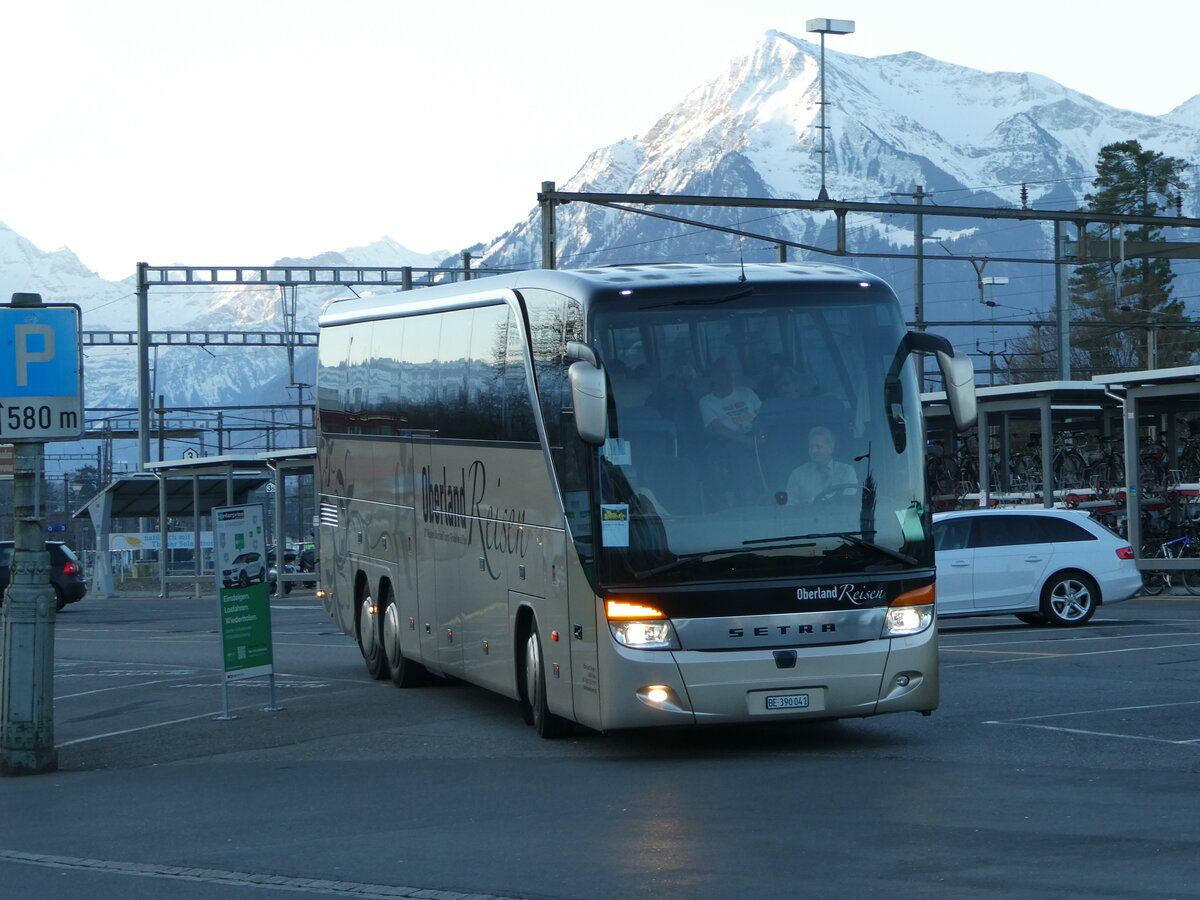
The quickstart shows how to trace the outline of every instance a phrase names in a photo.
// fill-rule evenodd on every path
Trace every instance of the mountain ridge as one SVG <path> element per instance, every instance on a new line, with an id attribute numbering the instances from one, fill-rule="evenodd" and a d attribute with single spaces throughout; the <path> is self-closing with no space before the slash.
<path id="1" fill-rule="evenodd" d="M 1018 206 L 1024 189 L 1032 208 L 1069 209 L 1081 207 L 1100 147 L 1115 140 L 1139 139 L 1145 147 L 1187 159 L 1200 158 L 1200 94 L 1160 117 L 1118 109 L 1034 72 L 984 72 L 910 51 L 867 59 L 826 48 L 826 183 L 831 198 L 889 200 L 923 189 L 928 207 L 927 237 L 954 257 L 1048 256 L 1051 231 L 1035 224 L 995 227 L 969 220 L 936 219 L 936 205 Z M 589 154 L 562 189 L 588 192 L 686 194 L 813 199 L 820 188 L 819 47 L 774 29 L 745 54 L 729 61 L 655 120 L 643 135 L 621 137 Z M 695 222 L 716 224 L 765 235 L 761 241 L 578 203 L 558 209 L 558 252 L 563 267 L 663 260 L 774 260 L 772 237 L 810 246 L 834 245 L 833 215 L 763 210 L 692 208 L 676 214 Z M 135 328 L 134 278 L 105 282 L 66 248 L 46 253 L 0 224 L 0 291 L 39 290 L 48 302 L 79 302 L 87 330 Z M 297 373 L 286 373 L 282 353 L 257 350 L 223 362 L 224 350 L 202 360 L 195 349 L 164 349 L 155 359 L 155 390 L 170 406 L 233 403 L 247 384 L 273 384 L 267 402 L 282 401 L 288 376 L 312 384 L 312 354 L 296 352 Z M 279 287 L 210 289 L 171 285 L 151 289 L 151 329 L 283 330 L 285 294 Z M 913 298 L 911 263 L 868 258 L 871 252 L 912 253 L 911 213 L 849 217 L 850 262 L 890 280 L 911 314 Z M 458 266 L 458 257 L 446 251 L 420 255 L 385 237 L 373 243 L 307 258 L 283 258 L 270 265 Z M 481 268 L 533 267 L 541 259 L 539 211 L 534 207 L 502 234 L 468 248 Z M 117 351 L 90 350 L 87 367 L 88 405 L 115 407 L 133 404 L 132 353 L 123 367 Z M 979 318 L 974 271 L 961 264 L 952 288 L 928 284 L 927 319 Z M 1014 304 L 1039 309 L 1053 292 L 1050 273 L 1015 276 L 1007 296 Z M 322 305 L 346 289 L 307 287 L 294 292 L 298 329 L 312 331 Z M 1196 216 L 1199 193 L 1192 192 L 1183 213 Z M 1002 261 L 994 258 L 988 274 L 1011 274 Z"/>

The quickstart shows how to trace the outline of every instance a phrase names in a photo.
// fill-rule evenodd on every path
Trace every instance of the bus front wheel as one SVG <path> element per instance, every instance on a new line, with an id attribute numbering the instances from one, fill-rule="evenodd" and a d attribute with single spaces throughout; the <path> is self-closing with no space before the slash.
<path id="1" fill-rule="evenodd" d="M 538 735 L 546 739 L 554 739 L 569 736 L 573 731 L 573 723 L 551 712 L 548 707 L 546 696 L 546 678 L 540 636 L 535 621 L 526 643 L 525 664 L 525 694 L 522 713 L 525 721 L 533 725 Z"/>

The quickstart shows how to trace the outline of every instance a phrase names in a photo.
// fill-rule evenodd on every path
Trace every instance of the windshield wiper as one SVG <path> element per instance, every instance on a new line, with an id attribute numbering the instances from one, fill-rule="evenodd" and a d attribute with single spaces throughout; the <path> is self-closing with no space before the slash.
<path id="1" fill-rule="evenodd" d="M 747 548 L 746 544 L 764 543 L 760 541 L 747 541 L 740 547 L 699 551 L 677 555 L 673 561 L 647 569 L 630 572 L 636 580 L 642 580 L 677 568 L 695 560 L 713 556 L 745 555 L 752 549 L 761 548 Z M 786 549 L 815 546 L 814 542 L 795 542 L 795 538 L 785 538 L 783 543 L 760 549 Z"/>
<path id="2" fill-rule="evenodd" d="M 722 304 L 747 297 L 754 293 L 754 287 L 745 287 L 729 294 L 705 299 L 683 299 L 639 307 L 643 309 L 657 309 L 674 306 L 706 306 Z"/>
<path id="3" fill-rule="evenodd" d="M 776 541 L 787 541 L 835 537 L 840 538 L 854 545 L 871 549 L 911 566 L 919 565 L 919 560 L 912 556 L 903 552 L 865 539 L 861 536 L 861 532 L 845 531 L 816 533 L 777 538 L 746 541 L 746 545 L 765 543 Z"/>

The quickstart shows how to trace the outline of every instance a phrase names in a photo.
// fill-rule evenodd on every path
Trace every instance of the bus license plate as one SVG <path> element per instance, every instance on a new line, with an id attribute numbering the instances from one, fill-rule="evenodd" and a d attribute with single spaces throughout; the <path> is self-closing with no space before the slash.
<path id="1" fill-rule="evenodd" d="M 771 710 L 808 708 L 810 706 L 809 693 L 795 693 L 797 694 L 777 695 L 770 695 L 766 697 L 766 709 Z"/>

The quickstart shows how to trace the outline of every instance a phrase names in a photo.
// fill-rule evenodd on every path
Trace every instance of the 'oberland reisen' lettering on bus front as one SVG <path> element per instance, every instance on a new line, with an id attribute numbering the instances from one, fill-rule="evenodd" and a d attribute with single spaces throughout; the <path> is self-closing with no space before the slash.
<path id="1" fill-rule="evenodd" d="M 430 467 L 421 467 L 421 501 L 423 521 L 428 525 L 465 530 L 465 540 L 457 539 L 469 545 L 474 544 L 477 530 L 487 572 L 492 579 L 499 579 L 500 573 L 492 570 L 492 554 L 525 557 L 530 537 L 525 526 L 525 509 L 508 508 L 498 509 L 485 502 L 487 486 L 485 465 L 477 459 L 469 467 L 461 469 L 457 483 L 450 481 L 446 467 L 442 467 L 440 481 L 435 481 Z M 445 536 L 430 532 L 430 536 L 437 538 Z"/>
<path id="2" fill-rule="evenodd" d="M 828 600 L 840 602 L 846 602 L 856 606 L 879 603 L 886 600 L 886 591 L 884 587 L 873 585 L 861 585 L 851 583 L 832 586 L 800 587 L 796 589 L 796 598 L 801 601 L 818 600 Z"/>

